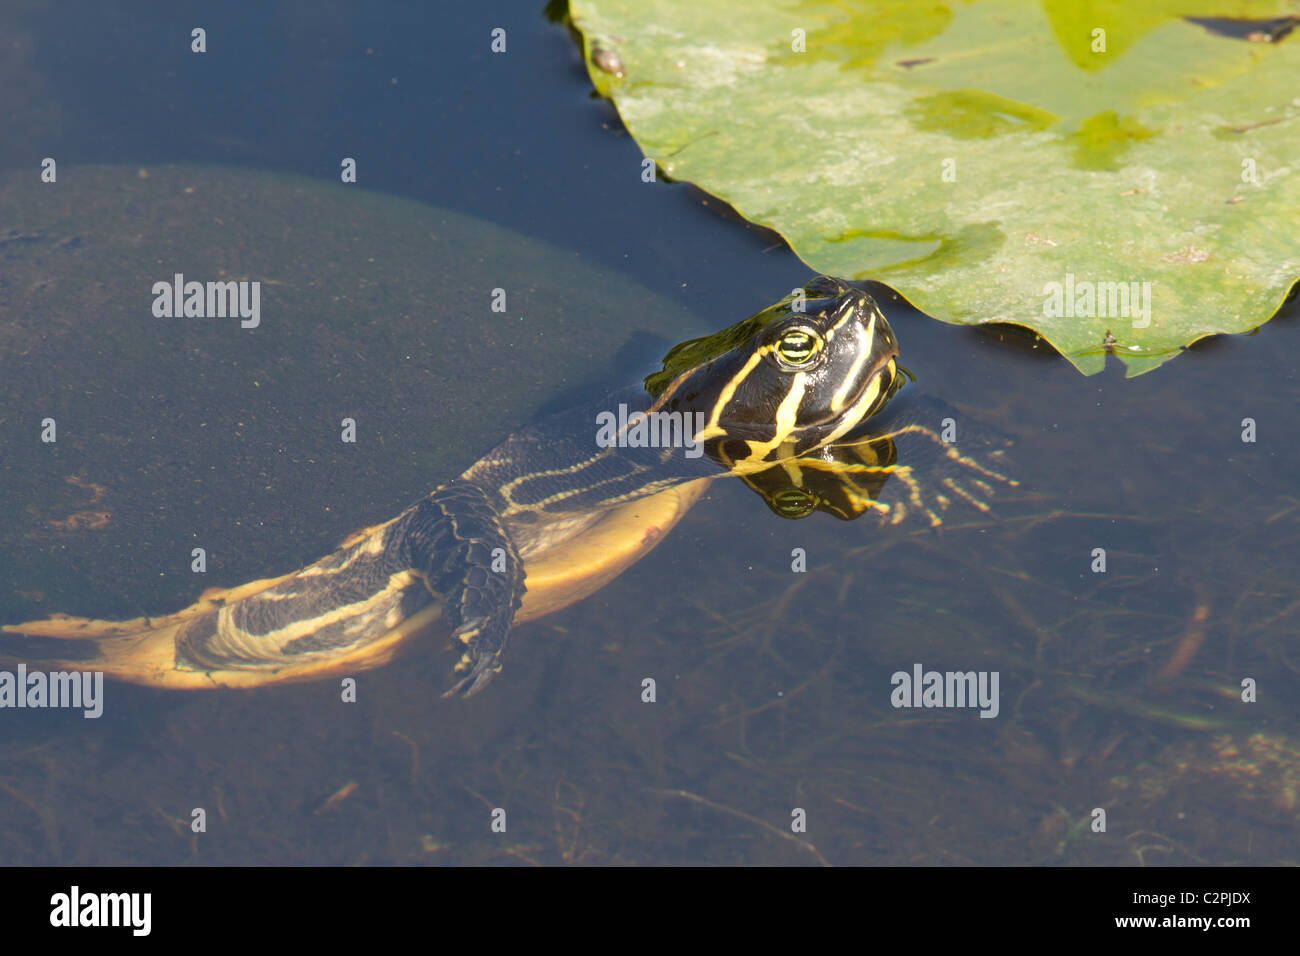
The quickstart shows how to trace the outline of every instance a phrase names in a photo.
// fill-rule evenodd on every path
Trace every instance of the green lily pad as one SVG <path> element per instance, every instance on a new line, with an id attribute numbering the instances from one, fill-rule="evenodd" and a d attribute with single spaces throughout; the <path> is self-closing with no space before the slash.
<path id="1" fill-rule="evenodd" d="M 748 219 L 779 231 L 802 259 L 819 272 L 886 282 L 926 312 L 953 323 L 1010 322 L 1038 331 L 1084 373 L 1099 371 L 1112 351 L 1136 374 L 1152 369 L 1203 336 L 1251 330 L 1273 316 L 1300 273 L 1300 34 L 1262 25 L 1251 43 L 1251 25 L 1188 18 L 1278 18 L 1295 11 L 1280 0 L 1151 0 L 1146 3 L 985 0 L 966 2 L 792 3 L 740 7 L 731 0 L 572 0 L 572 20 L 584 37 L 588 62 L 617 53 L 620 73 L 589 69 L 598 90 L 613 100 L 632 135 L 669 177 L 694 183 L 729 202 Z"/>

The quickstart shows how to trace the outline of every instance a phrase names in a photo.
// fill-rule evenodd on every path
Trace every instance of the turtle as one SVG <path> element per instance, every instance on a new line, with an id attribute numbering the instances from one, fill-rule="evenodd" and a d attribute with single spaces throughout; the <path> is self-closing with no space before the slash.
<path id="1" fill-rule="evenodd" d="M 231 588 L 206 590 L 196 603 L 174 614 L 114 622 L 59 615 L 2 628 L 10 634 L 94 642 L 95 657 L 29 663 L 32 668 L 102 671 L 109 678 L 161 688 L 249 687 L 343 676 L 385 664 L 408 639 L 436 626 L 460 652 L 446 696 L 469 697 L 481 691 L 500 672 L 511 626 L 566 607 L 604 586 L 660 542 L 714 479 L 735 474 L 761 494 L 778 515 L 800 518 L 818 509 L 847 519 L 875 509 L 882 481 L 900 473 L 893 442 L 920 426 L 899 421 L 867 433 L 906 379 L 894 331 L 870 293 L 852 283 L 821 275 L 760 312 L 722 331 L 675 346 L 644 382 L 537 419 L 509 436 L 462 473 L 385 522 L 350 534 L 335 551 L 297 571 Z M 985 477 L 1003 478 L 999 471 L 962 459 Z"/>

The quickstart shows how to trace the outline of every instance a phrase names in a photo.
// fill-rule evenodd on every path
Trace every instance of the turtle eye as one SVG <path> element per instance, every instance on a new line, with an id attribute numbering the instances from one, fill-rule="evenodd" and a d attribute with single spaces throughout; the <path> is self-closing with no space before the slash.
<path id="1" fill-rule="evenodd" d="M 808 516 L 816 509 L 817 503 L 816 497 L 803 489 L 793 488 L 785 488 L 768 497 L 768 502 L 773 511 L 782 517 L 793 519 L 799 519 Z"/>
<path id="2" fill-rule="evenodd" d="M 784 332 L 775 344 L 775 353 L 783 363 L 797 368 L 806 366 L 814 360 L 819 350 L 819 339 L 815 332 L 800 327 Z"/>

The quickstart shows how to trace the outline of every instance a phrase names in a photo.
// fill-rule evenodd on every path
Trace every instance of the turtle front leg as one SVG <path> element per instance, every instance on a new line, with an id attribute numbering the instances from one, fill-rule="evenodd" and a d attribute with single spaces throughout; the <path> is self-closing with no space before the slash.
<path id="1" fill-rule="evenodd" d="M 483 689 L 500 670 L 511 623 L 525 591 L 523 562 L 508 535 L 500 515 L 486 491 L 472 481 L 456 480 L 434 492 L 401 519 L 400 539 L 412 569 L 423 576 L 429 590 L 444 601 L 453 636 L 466 647 L 454 671 L 461 677 L 443 696 L 469 697 Z"/>

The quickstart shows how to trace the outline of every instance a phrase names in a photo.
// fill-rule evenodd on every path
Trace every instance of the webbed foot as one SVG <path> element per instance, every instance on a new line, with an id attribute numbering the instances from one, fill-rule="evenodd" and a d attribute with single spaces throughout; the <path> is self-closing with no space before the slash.
<path id="1" fill-rule="evenodd" d="M 523 563 L 492 500 L 484 490 L 470 481 L 457 480 L 437 490 L 413 510 L 402 533 L 411 566 L 424 575 L 430 590 L 443 598 L 454 638 L 465 648 L 454 670 L 461 677 L 443 696 L 469 697 L 483 689 L 502 668 L 502 658 L 515 611 L 520 605 L 525 588 Z"/>

